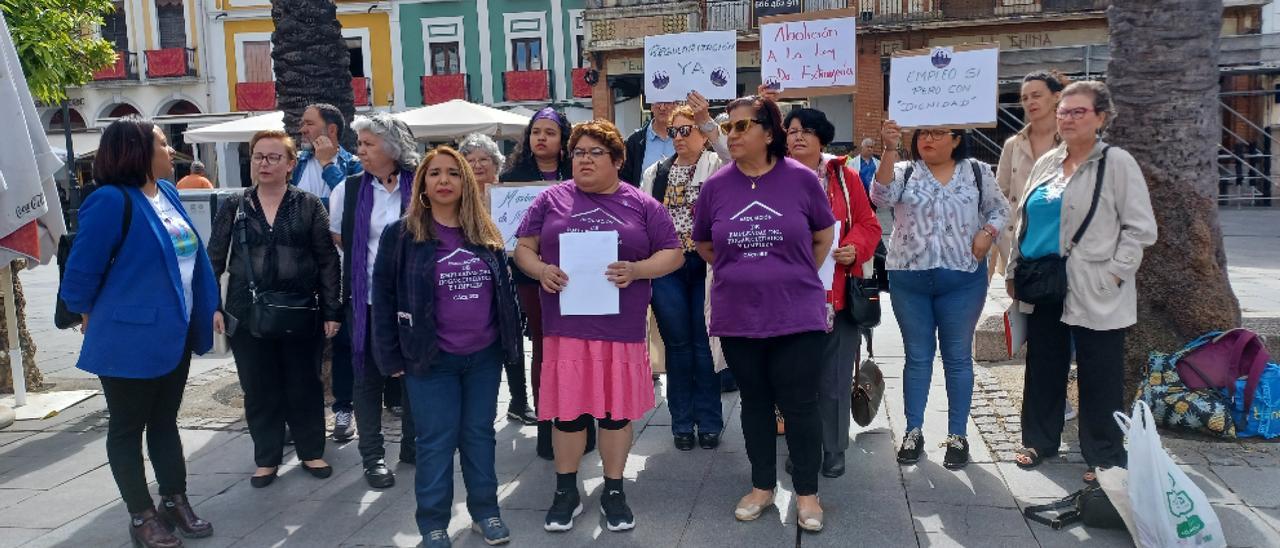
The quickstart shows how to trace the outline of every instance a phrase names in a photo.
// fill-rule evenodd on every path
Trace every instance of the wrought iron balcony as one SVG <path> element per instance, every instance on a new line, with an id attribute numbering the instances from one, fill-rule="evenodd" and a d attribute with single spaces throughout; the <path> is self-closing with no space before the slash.
<path id="1" fill-rule="evenodd" d="M 157 50 L 147 50 L 145 54 L 147 67 L 146 72 L 148 78 L 176 78 L 196 76 L 195 59 L 195 48 L 166 48 Z"/>
<path id="2" fill-rule="evenodd" d="M 467 75 L 460 73 L 455 74 L 427 75 L 421 77 L 421 88 L 424 106 L 442 103 L 454 99 L 469 100 L 467 81 Z"/>
<path id="3" fill-rule="evenodd" d="M 116 51 L 115 62 L 93 73 L 93 80 L 101 82 L 104 81 L 113 81 L 138 80 L 137 61 L 137 54 L 129 51 Z"/>
<path id="4" fill-rule="evenodd" d="M 545 101 L 550 99 L 550 85 L 549 70 L 531 70 L 529 71 L 509 71 L 504 73 L 504 81 L 505 97 L 507 101 Z"/>

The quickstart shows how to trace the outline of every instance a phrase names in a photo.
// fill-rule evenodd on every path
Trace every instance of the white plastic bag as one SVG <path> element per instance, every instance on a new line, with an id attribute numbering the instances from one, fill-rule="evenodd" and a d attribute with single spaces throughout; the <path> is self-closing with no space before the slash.
<path id="1" fill-rule="evenodd" d="M 1204 547 L 1225 547 L 1226 543 L 1219 520 L 1204 494 L 1173 461 L 1163 448 L 1150 409 L 1144 401 L 1139 400 L 1134 403 L 1131 417 L 1117 411 L 1114 416 L 1121 429 L 1127 434 L 1126 447 L 1128 454 L 1128 493 L 1136 532 L 1134 540 L 1141 548 L 1159 548 L 1189 546 Z"/>

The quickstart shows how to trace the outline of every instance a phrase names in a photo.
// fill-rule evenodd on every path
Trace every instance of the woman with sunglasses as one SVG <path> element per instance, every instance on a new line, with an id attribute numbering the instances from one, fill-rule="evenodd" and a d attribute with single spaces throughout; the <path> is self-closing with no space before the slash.
<path id="1" fill-rule="evenodd" d="M 529 276 L 540 280 L 544 355 L 537 408 L 539 419 L 554 421 L 556 492 L 543 527 L 548 531 L 568 531 L 583 509 L 577 485 L 577 472 L 587 444 L 586 427 L 599 421 L 599 448 L 604 468 L 604 488 L 600 508 L 610 532 L 634 528 L 635 519 L 623 493 L 623 473 L 633 438 L 632 420 L 640 419 L 654 405 L 654 387 L 646 344 L 647 310 L 651 298 L 650 281 L 675 271 L 682 264 L 681 248 L 671 217 L 659 202 L 618 178 L 625 155 L 623 139 L 611 122 L 598 120 L 577 125 L 568 140 L 573 160 L 573 179 L 544 190 L 531 204 L 517 232 L 516 264 Z M 601 274 L 618 289 L 619 314 L 590 316 L 561 314 L 559 293 L 573 281 L 558 267 L 561 257 L 560 236 L 565 233 L 616 231 L 618 239 L 617 260 Z"/>
<path id="2" fill-rule="evenodd" d="M 319 373 L 323 340 L 337 335 L 343 313 L 340 292 L 340 258 L 328 232 L 329 218 L 321 199 L 288 183 L 298 155 L 291 138 L 283 131 L 269 130 L 256 133 L 251 141 L 254 186 L 226 203 L 218 212 L 208 250 L 217 276 L 229 272 L 226 302 L 214 318 L 214 331 L 228 334 L 244 396 L 246 418 L 254 444 L 254 459 L 258 467 L 251 479 L 252 487 L 266 487 L 275 480 L 284 455 L 286 423 L 292 435 L 302 468 L 315 477 L 328 478 L 333 470 L 322 458 L 325 446 L 324 387 Z M 262 337 L 250 319 L 253 291 L 281 291 L 316 296 L 321 309 L 312 332 L 286 338 Z"/>
<path id="3" fill-rule="evenodd" d="M 943 466 L 953 470 L 963 468 L 970 460 L 966 428 L 969 416 L 973 383 L 973 335 L 985 300 L 987 255 L 1008 218 L 1010 206 L 997 184 L 989 166 L 968 156 L 962 130 L 936 128 L 915 130 L 910 141 L 911 161 L 900 161 L 901 129 L 892 119 L 883 124 L 882 137 L 886 147 L 870 197 L 880 207 L 892 207 L 895 222 L 886 263 L 893 292 L 891 302 L 901 329 L 906 356 L 903 384 L 907 428 L 896 460 L 903 464 L 915 464 L 924 452 L 923 424 L 935 357 L 940 346 L 945 376 L 948 405 L 948 434 Z"/>
<path id="4" fill-rule="evenodd" d="M 851 394 L 854 369 L 860 348 L 861 330 L 847 311 L 846 280 L 851 277 L 864 277 L 863 264 L 872 259 L 883 232 L 870 203 L 858 174 L 846 164 L 847 158 L 828 154 L 822 151 L 834 138 L 835 128 L 822 111 L 809 108 L 793 109 L 784 120 L 790 157 L 817 173 L 834 215 L 840 222 L 838 244 L 830 259 L 836 262 L 831 290 L 827 292 L 827 301 L 833 312 L 831 330 L 826 339 L 820 378 L 819 412 L 822 424 L 822 475 L 831 478 L 841 477 L 845 470 L 844 452 L 849 446 Z"/>
<path id="5" fill-rule="evenodd" d="M 1006 283 L 1010 297 L 1023 298 L 1013 282 L 1019 269 L 1036 260 L 1066 256 L 1067 293 L 1064 301 L 1037 302 L 1028 316 L 1026 374 L 1021 422 L 1024 448 L 1017 457 L 1019 467 L 1031 469 L 1058 452 L 1064 423 L 1062 412 L 1074 340 L 1080 394 L 1078 426 L 1081 450 L 1088 469 L 1083 479 L 1088 484 L 1096 481 L 1096 468 L 1127 465 L 1122 433 L 1111 417 L 1122 406 L 1126 331 L 1137 319 L 1135 276 L 1146 248 L 1157 240 L 1157 228 L 1146 184 L 1137 163 L 1128 152 L 1105 144 L 1099 137 L 1115 117 L 1109 90 L 1100 82 L 1077 82 L 1066 87 L 1056 110 L 1057 127 L 1063 142 L 1035 163 L 1016 215 L 1018 241 L 1012 250 Z M 1077 243 L 1075 238 L 1090 210 L 1097 189 L 1098 207 Z"/>
<path id="6" fill-rule="evenodd" d="M 781 113 L 773 100 L 751 97 L 734 100 L 727 108 L 731 119 L 723 124 L 732 161 L 703 184 L 695 214 L 692 237 L 702 258 L 713 265 L 711 335 L 720 337 L 725 357 L 741 392 L 742 426 L 751 471 L 752 490 L 738 502 L 734 516 L 741 521 L 755 520 L 774 503 L 776 479 L 775 404 L 786 419 L 786 441 L 794 462 L 793 481 L 797 498 L 798 524 L 808 531 L 820 531 L 824 523 L 817 493 L 822 442 L 818 405 L 818 385 L 828 320 L 825 290 L 817 272 L 833 241 L 835 219 L 827 197 L 813 170 L 786 156 L 786 138 Z"/>
<path id="7" fill-rule="evenodd" d="M 691 94 L 689 103 L 678 107 L 671 113 L 667 131 L 673 141 L 676 154 L 662 160 L 645 170 L 640 190 L 662 203 L 673 219 L 684 253 L 682 266 L 674 272 L 654 280 L 652 305 L 665 349 L 667 376 L 667 400 L 671 415 L 675 448 L 681 451 L 691 451 L 696 443 L 704 449 L 714 449 L 719 445 L 723 422 L 720 394 L 720 380 L 715 371 L 704 311 L 706 298 L 706 263 L 697 253 L 691 235 L 695 206 L 703 183 L 722 166 L 722 158 L 708 148 L 709 137 L 719 138 L 719 130 L 709 116 L 707 101 L 695 92 Z M 704 125 L 713 129 L 710 137 L 703 131 Z"/>

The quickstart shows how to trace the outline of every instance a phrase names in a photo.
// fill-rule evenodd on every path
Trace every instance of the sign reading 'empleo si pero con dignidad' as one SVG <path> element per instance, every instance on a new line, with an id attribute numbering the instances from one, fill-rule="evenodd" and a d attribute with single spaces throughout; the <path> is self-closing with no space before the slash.
<path id="1" fill-rule="evenodd" d="M 891 58 L 890 77 L 889 117 L 903 127 L 995 127 L 997 117 L 999 48 L 992 43 L 967 46 L 944 47 L 898 52 Z"/>

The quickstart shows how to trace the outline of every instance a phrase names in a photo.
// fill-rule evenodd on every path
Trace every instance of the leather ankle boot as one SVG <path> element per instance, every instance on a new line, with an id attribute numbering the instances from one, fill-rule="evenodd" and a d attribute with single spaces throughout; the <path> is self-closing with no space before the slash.
<path id="1" fill-rule="evenodd" d="M 212 524 L 196 516 L 186 495 L 180 494 L 161 497 L 161 505 L 160 512 L 165 521 L 174 527 L 180 535 L 186 538 L 203 538 L 213 535 L 213 528 Z"/>
<path id="2" fill-rule="evenodd" d="M 172 534 L 169 529 L 162 521 L 160 516 L 154 508 L 149 508 L 139 513 L 131 513 L 130 532 L 130 537 L 135 548 L 180 548 L 184 545 L 181 540 Z"/>

